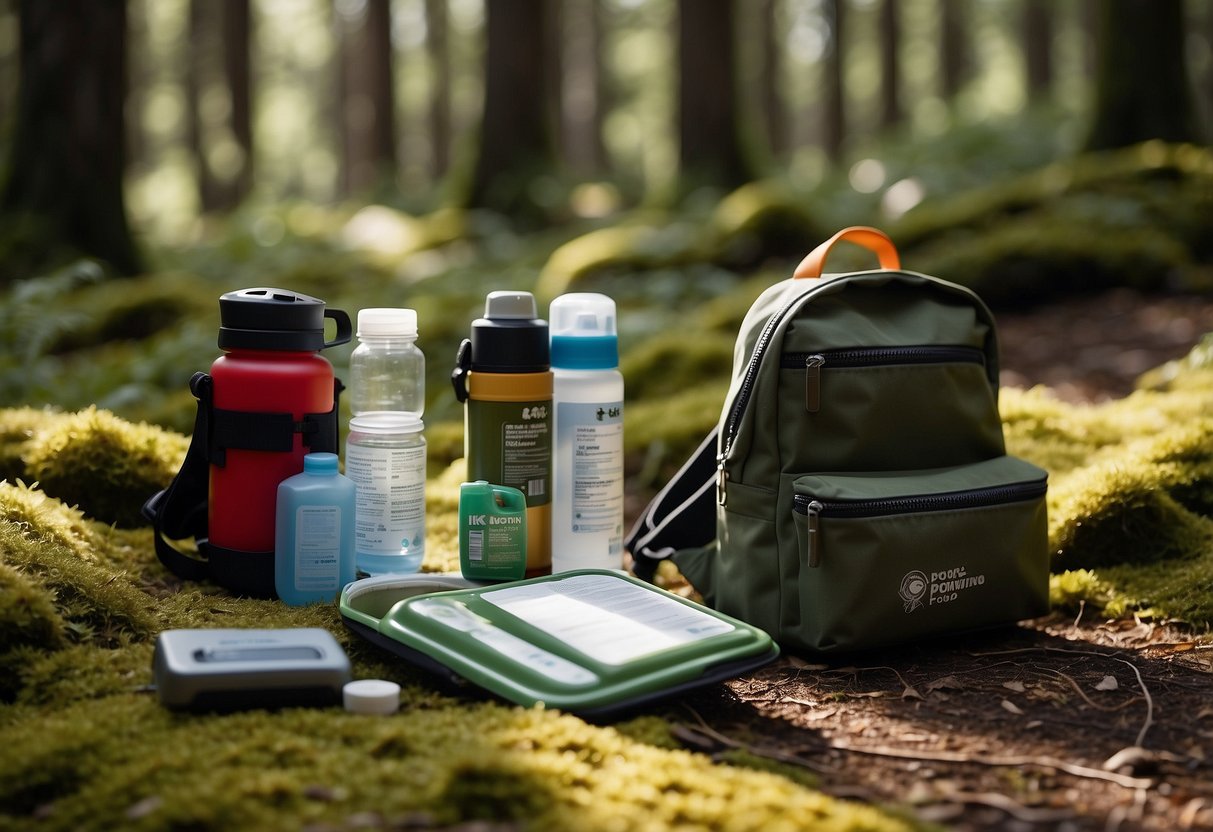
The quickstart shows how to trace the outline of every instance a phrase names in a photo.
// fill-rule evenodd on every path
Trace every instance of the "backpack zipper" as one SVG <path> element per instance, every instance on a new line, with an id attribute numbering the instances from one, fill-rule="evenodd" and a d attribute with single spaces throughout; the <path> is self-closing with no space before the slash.
<path id="1" fill-rule="evenodd" d="M 814 294 L 827 284 L 820 284 L 789 300 L 767 320 L 753 348 L 742 383 L 733 404 L 725 430 L 722 434 L 721 449 L 717 456 L 717 501 L 720 506 L 726 505 L 726 489 L 729 476 L 725 468 L 725 463 L 735 438 L 735 434 L 741 415 L 747 406 L 762 357 L 772 336 L 784 318 L 801 302 Z"/>
<path id="2" fill-rule="evenodd" d="M 854 500 L 823 500 L 804 495 L 794 495 L 793 511 L 807 516 L 808 540 L 807 565 L 814 569 L 821 563 L 821 545 L 819 539 L 819 518 L 855 519 L 994 506 L 1040 498 L 1047 492 L 1047 481 L 1038 480 L 978 488 L 960 491 L 890 498 L 877 498 Z"/>
<path id="3" fill-rule="evenodd" d="M 914 365 L 948 363 L 968 363 L 984 365 L 986 357 L 981 349 L 966 345 L 918 345 L 911 346 L 840 348 L 815 352 L 802 352 L 786 353 L 781 356 L 780 367 L 786 369 L 805 368 L 805 395 L 806 411 L 816 414 L 820 409 L 820 380 L 822 367 L 846 369 L 888 365 Z"/>
<path id="4" fill-rule="evenodd" d="M 717 456 L 717 504 L 726 505 L 726 488 L 729 476 L 725 466 L 741 416 L 747 406 L 762 358 L 773 334 L 783 320 L 800 304 L 824 289 L 831 287 L 832 283 L 822 282 L 788 301 L 768 319 L 753 348 L 742 383 L 739 389 L 724 430 L 721 435 L 721 449 Z M 970 290 L 959 287 L 954 287 L 972 298 L 980 309 L 985 309 L 979 298 Z M 990 319 L 987 310 L 985 318 Z"/>

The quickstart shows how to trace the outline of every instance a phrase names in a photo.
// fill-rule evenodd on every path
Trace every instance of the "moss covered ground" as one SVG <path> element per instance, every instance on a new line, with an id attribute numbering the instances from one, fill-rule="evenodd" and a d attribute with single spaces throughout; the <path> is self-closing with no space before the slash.
<path id="1" fill-rule="evenodd" d="M 524 240 L 490 218 L 442 216 L 422 224 L 385 208 L 371 219 L 403 226 L 393 249 L 359 247 L 356 232 L 367 216 L 292 205 L 232 219 L 221 238 L 162 258 L 154 275 L 113 281 L 87 262 L 12 285 L 0 305 L 0 748 L 0 828 L 262 829 L 432 828 L 485 820 L 528 829 L 921 829 L 898 810 L 829 799 L 799 770 L 741 750 L 714 756 L 684 751 L 666 719 L 648 714 L 607 727 L 543 709 L 519 709 L 436 688 L 426 676 L 347 634 L 332 606 L 298 607 L 231 597 L 210 585 L 180 585 L 159 566 L 138 508 L 179 466 L 195 410 L 187 379 L 214 359 L 218 293 L 245 286 L 278 285 L 313 294 L 343 309 L 406 304 L 418 310 L 427 365 L 427 432 L 430 454 L 426 569 L 451 569 L 456 561 L 455 512 L 463 429 L 447 380 L 458 341 L 482 308 L 485 288 L 532 288 L 545 300 L 566 288 L 609 292 L 619 304 L 628 407 L 625 426 L 629 496 L 639 500 L 659 487 L 719 417 L 737 326 L 753 298 L 790 266 L 786 258 L 852 218 L 774 186 L 755 184 L 697 214 L 637 215 L 609 226 L 556 229 Z M 1058 609 L 1167 619 L 1205 635 L 1213 620 L 1213 344 L 1209 339 L 1184 360 L 1149 373 L 1127 398 L 1098 405 L 1069 405 L 1043 389 L 1002 391 L 1001 406 L 1010 450 L 1048 469 L 1053 604 Z M 1207 217 L 1213 165 L 1208 151 L 1151 145 L 1100 159 L 1078 159 L 921 206 L 890 229 L 908 267 L 970 283 L 1011 303 L 1030 295 L 1103 286 L 1208 286 L 1211 253 L 1194 217 Z M 148 690 L 153 639 L 166 627 L 327 627 L 345 644 L 357 677 L 391 678 L 404 686 L 405 709 L 394 718 L 357 718 L 334 708 L 196 716 L 166 713 Z M 257 230 L 272 220 L 284 241 L 265 247 Z M 350 348 L 328 352 L 341 377 Z"/>
<path id="2" fill-rule="evenodd" d="M 605 727 L 545 709 L 520 709 L 437 691 L 427 677 L 346 634 L 332 605 L 290 608 L 275 602 L 232 598 L 209 586 L 172 586 L 155 559 L 147 528 L 124 529 L 125 505 L 142 500 L 150 483 L 163 482 L 181 456 L 184 436 L 91 409 L 73 415 L 18 408 L 0 412 L 3 458 L 25 461 L 25 476 L 0 483 L 0 824 L 17 828 L 266 829 L 353 825 L 439 827 L 475 820 L 518 821 L 532 829 L 910 829 L 916 825 L 895 813 L 830 799 L 766 760 L 738 756 L 721 762 L 677 748 L 664 721 L 648 716 Z M 1054 605 L 1177 619 L 1205 631 L 1213 619 L 1213 369 L 1199 364 L 1199 349 L 1182 367 L 1125 399 L 1096 406 L 1064 405 L 1045 390 L 1004 390 L 1002 404 L 1010 449 L 1050 470 L 1050 543 L 1054 550 Z M 343 641 L 359 677 L 391 678 L 404 685 L 405 710 L 393 718 L 356 717 L 334 708 L 198 716 L 167 713 L 148 690 L 153 638 L 166 627 L 326 627 Z M 432 478 L 427 569 L 449 569 L 455 556 L 454 514 L 460 462 Z M 55 484 L 27 485 L 53 461 L 84 457 L 91 463 L 74 469 L 68 502 L 55 494 Z"/>

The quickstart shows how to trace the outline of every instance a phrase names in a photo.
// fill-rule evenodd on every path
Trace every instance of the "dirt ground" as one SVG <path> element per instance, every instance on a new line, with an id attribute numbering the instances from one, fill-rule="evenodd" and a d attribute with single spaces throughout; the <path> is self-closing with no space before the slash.
<path id="1" fill-rule="evenodd" d="M 954 830 L 1069 830 L 1213 830 L 1213 639 L 1172 624 L 1132 620 L 1104 621 L 1054 615 L 1009 629 L 833 660 L 790 656 L 752 676 L 709 689 L 674 706 L 678 738 L 688 747 L 714 754 L 740 750 L 805 770 L 826 793 L 873 803 L 907 805 L 916 816 Z M 1071 402 L 1095 402 L 1127 395 L 1139 373 L 1186 354 L 1203 333 L 1213 331 L 1213 298 L 1148 298 L 1120 290 L 1093 300 L 1067 301 L 1028 313 L 999 315 L 1004 385 L 1047 385 Z"/>

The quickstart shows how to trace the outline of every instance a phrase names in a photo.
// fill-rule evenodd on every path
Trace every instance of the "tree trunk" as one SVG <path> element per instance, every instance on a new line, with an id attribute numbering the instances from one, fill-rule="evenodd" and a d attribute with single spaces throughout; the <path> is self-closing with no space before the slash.
<path id="1" fill-rule="evenodd" d="M 591 177 L 604 172 L 606 155 L 602 134 L 602 83 L 601 24 L 598 0 L 567 0 L 564 4 L 564 62 L 562 100 L 562 143 L 563 157 L 575 174 L 581 177 Z"/>
<path id="2" fill-rule="evenodd" d="M 752 180 L 754 176 L 741 148 L 739 114 L 736 99 L 736 54 L 734 46 L 733 0 L 678 0 L 679 79 L 678 83 L 680 175 L 686 189 L 704 186 L 731 189 Z"/>
<path id="3" fill-rule="evenodd" d="M 964 0 L 941 0 L 940 9 L 940 85 L 942 98 L 951 105 L 963 86 L 969 67 L 969 63 L 963 7 Z"/>
<path id="4" fill-rule="evenodd" d="M 186 59 L 187 141 L 193 160 L 200 207 L 206 213 L 232 210 L 246 196 L 251 186 L 252 142 L 250 88 L 250 12 L 248 0 L 223 0 L 219 5 L 211 0 L 191 0 L 189 7 L 189 40 Z M 215 90 L 221 90 L 228 104 L 226 115 L 218 116 L 204 104 Z"/>
<path id="5" fill-rule="evenodd" d="M 339 49 L 341 166 L 340 189 L 346 195 L 370 189 L 395 176 L 396 167 L 395 97 L 393 84 L 390 0 L 369 0 L 349 15 L 338 6 Z"/>
<path id="6" fill-rule="evenodd" d="M 880 96 L 880 124 L 883 129 L 887 130 L 899 124 L 904 118 L 901 96 L 900 45 L 901 39 L 898 0 L 882 0 L 880 8 L 879 28 L 881 77 Z"/>
<path id="7" fill-rule="evenodd" d="M 782 83 L 782 30 L 779 19 L 779 5 L 777 0 L 762 0 L 758 14 L 760 25 L 760 39 L 762 46 L 760 61 L 760 93 L 769 149 L 772 158 L 781 159 L 788 147 L 787 116 L 781 95 Z"/>
<path id="8" fill-rule="evenodd" d="M 123 0 L 25 0 L 19 3 L 20 67 L 17 120 L 11 148 L 9 175 L 0 204 L 4 211 L 29 216 L 44 227 L 48 245 L 100 258 L 122 273 L 133 274 L 142 268 L 128 224 L 123 193 L 126 8 Z"/>
<path id="9" fill-rule="evenodd" d="M 432 173 L 436 181 L 445 175 L 450 167 L 450 147 L 452 134 L 451 119 L 451 70 L 446 0 L 426 0 L 425 9 L 427 32 L 426 47 L 432 80 L 429 99 L 430 153 Z"/>
<path id="10" fill-rule="evenodd" d="M 222 199 L 225 208 L 235 207 L 246 197 L 252 188 L 253 164 L 252 92 L 251 49 L 252 34 L 250 0 L 224 0 L 222 14 L 224 77 L 230 104 L 230 126 L 232 138 L 238 150 L 240 163 L 235 174 L 224 183 L 225 192 Z"/>
<path id="11" fill-rule="evenodd" d="M 1182 0 L 1107 0 L 1099 6 L 1097 37 L 1098 50 L 1093 124 L 1086 145 L 1088 151 L 1121 147 L 1152 139 L 1176 142 L 1199 141 L 1199 133 L 1194 116 L 1188 71 L 1184 56 L 1185 23 Z"/>
<path id="12" fill-rule="evenodd" d="M 487 44 L 485 66 L 484 107 L 478 143 L 478 154 L 463 202 L 469 207 L 493 209 L 523 219 L 535 219 L 540 210 L 530 187 L 538 176 L 553 172 L 555 165 L 554 117 L 548 110 L 548 68 L 546 64 L 549 17 L 546 3 L 541 0 L 485 0 Z"/>
<path id="13" fill-rule="evenodd" d="M 1054 30 L 1051 0 L 1025 0 L 1023 11 L 1024 56 L 1027 88 L 1029 101 L 1047 99 L 1052 83 L 1052 45 Z"/>
<path id="14" fill-rule="evenodd" d="M 845 12 L 845 0 L 825 0 L 823 10 L 828 27 L 828 38 L 824 58 L 824 107 L 822 145 L 830 159 L 836 161 L 842 157 L 846 132 L 845 89 L 843 59 L 844 54 Z"/>

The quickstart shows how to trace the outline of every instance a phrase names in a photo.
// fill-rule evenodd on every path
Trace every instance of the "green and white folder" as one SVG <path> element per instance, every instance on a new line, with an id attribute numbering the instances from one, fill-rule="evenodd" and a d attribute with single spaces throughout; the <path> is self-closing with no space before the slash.
<path id="1" fill-rule="evenodd" d="M 388 576 L 350 583 L 341 594 L 340 611 L 348 627 L 373 642 L 417 664 L 447 676 L 465 679 L 507 700 L 527 707 L 538 703 L 586 716 L 606 715 L 744 673 L 776 659 L 780 650 L 764 631 L 626 575 L 608 570 L 581 570 L 557 575 L 493 585 L 472 585 L 458 577 Z"/>

